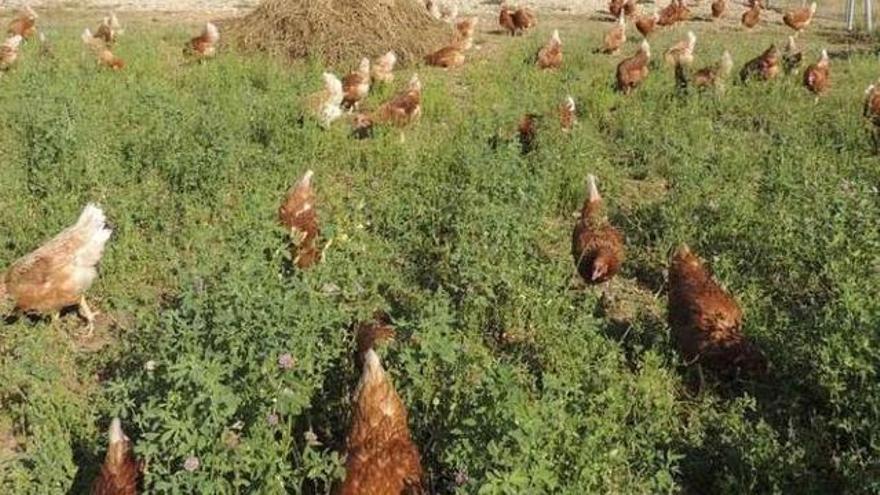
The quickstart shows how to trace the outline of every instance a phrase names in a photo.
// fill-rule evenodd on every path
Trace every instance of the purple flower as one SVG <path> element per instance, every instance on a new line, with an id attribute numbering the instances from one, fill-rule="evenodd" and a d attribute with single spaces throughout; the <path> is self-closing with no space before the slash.
<path id="1" fill-rule="evenodd" d="M 278 366 L 283 370 L 288 370 L 292 369 L 295 363 L 293 356 L 289 353 L 283 353 L 278 359 Z"/>
<path id="2" fill-rule="evenodd" d="M 199 468 L 200 464 L 199 458 L 195 456 L 190 456 L 186 458 L 186 459 L 183 465 L 184 469 L 189 472 L 192 472 Z"/>
<path id="3" fill-rule="evenodd" d="M 269 413 L 271 414 L 268 414 L 266 419 L 267 423 L 271 426 L 277 426 L 279 422 L 279 418 L 277 414 L 273 413 Z"/>

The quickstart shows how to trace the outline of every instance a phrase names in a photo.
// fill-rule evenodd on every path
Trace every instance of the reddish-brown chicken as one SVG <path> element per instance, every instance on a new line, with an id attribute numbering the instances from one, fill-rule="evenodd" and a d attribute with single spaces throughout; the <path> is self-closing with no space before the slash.
<path id="1" fill-rule="evenodd" d="M 713 20 L 721 19 L 727 8 L 727 0 L 714 0 L 711 5 L 711 12 Z"/>
<path id="2" fill-rule="evenodd" d="M 610 0 L 608 6 L 608 10 L 611 15 L 616 19 L 618 19 L 622 16 L 624 7 L 624 0 Z"/>
<path id="3" fill-rule="evenodd" d="M 688 247 L 683 245 L 675 251 L 670 261 L 669 280 L 668 319 L 679 350 L 687 362 L 697 362 L 721 372 L 738 372 L 760 373 L 766 370 L 766 360 L 758 348 L 749 341 L 742 331 L 743 313 L 734 298 L 719 286 L 697 256 L 692 253 Z"/>
<path id="4" fill-rule="evenodd" d="M 575 102 L 572 96 L 567 96 L 564 102 L 560 105 L 559 112 L 560 125 L 563 132 L 567 133 L 572 130 L 576 122 L 576 107 Z"/>
<path id="5" fill-rule="evenodd" d="M 219 42 L 220 36 L 218 28 L 213 23 L 209 22 L 204 26 L 202 33 L 199 36 L 192 39 L 187 43 L 184 49 L 184 56 L 198 60 L 202 60 L 214 57 L 216 55 L 217 45 Z"/>
<path id="6" fill-rule="evenodd" d="M 810 6 L 806 7 L 797 8 L 787 11 L 783 16 L 783 22 L 789 27 L 799 33 L 800 32 L 808 27 L 817 9 L 817 2 L 812 2 Z"/>
<path id="7" fill-rule="evenodd" d="M 517 30 L 521 33 L 530 29 L 534 28 L 537 24 L 536 16 L 533 11 L 525 7 L 519 7 L 513 14 L 513 20 Z"/>
<path id="8" fill-rule="evenodd" d="M 398 127 L 404 127 L 418 120 L 421 115 L 421 102 L 422 88 L 418 75 L 414 74 L 410 80 L 406 89 L 396 95 L 392 99 L 381 106 L 375 111 L 369 114 L 358 114 L 353 121 L 353 133 L 359 137 L 366 137 L 370 135 L 372 129 L 375 124 L 388 124 Z"/>
<path id="9" fill-rule="evenodd" d="M 294 257 L 294 264 L 301 269 L 306 269 L 323 260 L 324 253 L 317 245 L 317 241 L 320 231 L 317 213 L 315 208 L 316 198 L 312 183 L 313 171 L 308 170 L 299 181 L 288 190 L 284 201 L 278 210 L 278 218 L 281 225 L 288 229 Z"/>
<path id="10" fill-rule="evenodd" d="M 684 0 L 671 0 L 669 4 L 659 11 L 659 16 L 657 24 L 661 26 L 669 26 L 679 22 L 687 21 L 690 17 L 690 11 L 684 3 Z"/>
<path id="11" fill-rule="evenodd" d="M 659 13 L 655 12 L 650 16 L 642 16 L 636 19 L 635 23 L 635 27 L 643 37 L 648 38 L 655 29 L 658 21 L 660 17 Z"/>
<path id="12" fill-rule="evenodd" d="M 624 259 L 624 242 L 623 237 L 617 229 L 610 225 L 605 215 L 603 202 L 596 185 L 596 178 L 591 173 L 588 177 L 588 196 L 583 205 L 580 219 L 574 227 L 572 238 L 572 254 L 576 268 L 581 277 L 589 284 L 596 284 L 608 281 L 618 272 Z"/>
<path id="13" fill-rule="evenodd" d="M 517 134 L 520 145 L 521 154 L 525 155 L 531 152 L 537 148 L 537 131 L 539 115 L 531 113 L 527 113 L 520 118 L 517 130 Z"/>
<path id="14" fill-rule="evenodd" d="M 865 91 L 865 101 L 863 107 L 863 116 L 868 119 L 873 124 L 877 127 L 880 127 L 880 79 L 875 83 L 869 85 Z"/>
<path id="15" fill-rule="evenodd" d="M 358 69 L 345 76 L 342 80 L 343 96 L 342 107 L 346 109 L 356 109 L 361 101 L 366 98 L 370 91 L 371 79 L 371 66 L 369 58 L 363 58 L 360 63 Z"/>
<path id="16" fill-rule="evenodd" d="M 621 15 L 615 24 L 605 35 L 601 52 L 608 54 L 613 54 L 617 53 L 626 41 L 626 27 L 625 18 Z"/>
<path id="17" fill-rule="evenodd" d="M 775 44 L 771 44 L 771 46 L 760 55 L 747 63 L 740 72 L 740 77 L 741 81 L 745 82 L 751 79 L 757 79 L 767 81 L 776 78 L 780 71 L 780 53 Z"/>
<path id="18" fill-rule="evenodd" d="M 827 50 L 823 50 L 817 63 L 809 66 L 804 73 L 804 86 L 816 95 L 820 95 L 826 92 L 830 84 L 830 62 Z"/>
<path id="19" fill-rule="evenodd" d="M 10 36 L 18 35 L 26 39 L 32 38 L 36 33 L 36 23 L 38 16 L 34 10 L 29 6 L 25 6 L 10 23 L 7 31 Z"/>
<path id="20" fill-rule="evenodd" d="M 455 46 L 447 46 L 425 56 L 425 61 L 428 65 L 445 68 L 454 68 L 462 66 L 466 60 L 462 50 Z"/>
<path id="21" fill-rule="evenodd" d="M 616 86 L 617 90 L 625 94 L 629 93 L 643 82 L 642 81 L 649 75 L 649 69 L 648 65 L 651 56 L 650 47 L 647 40 L 643 40 L 638 51 L 632 56 L 621 61 L 618 65 L 616 71 Z"/>
<path id="22" fill-rule="evenodd" d="M 536 56 L 536 64 L 539 69 L 558 69 L 562 66 L 563 60 L 562 44 L 558 30 L 554 30 L 550 39 L 546 45 L 539 50 Z"/>
<path id="23" fill-rule="evenodd" d="M 114 70 L 122 70 L 125 66 L 125 62 L 120 58 L 114 55 L 102 38 L 93 35 L 87 27 L 81 35 L 82 42 L 94 53 L 99 65 Z"/>
<path id="24" fill-rule="evenodd" d="M 712 66 L 703 68 L 695 72 L 692 78 L 692 82 L 693 86 L 700 89 L 707 88 L 721 88 L 725 80 L 728 78 L 733 66 L 732 58 L 729 52 L 725 51 L 722 56 L 721 60 L 716 64 Z"/>
<path id="25" fill-rule="evenodd" d="M 138 491 L 138 482 L 141 472 L 141 465 L 134 457 L 131 442 L 122 429 L 120 420 L 114 417 L 109 430 L 109 443 L 104 463 L 98 476 L 93 482 L 91 488 L 91 495 L 136 495 Z"/>
<path id="26" fill-rule="evenodd" d="M 114 44 L 122 30 L 118 19 L 114 13 L 110 13 L 112 14 L 103 18 L 102 21 L 94 35 L 94 37 L 102 40 L 105 44 L 110 45 Z"/>
<path id="27" fill-rule="evenodd" d="M 755 1 L 750 8 L 743 13 L 741 19 L 741 24 L 748 29 L 754 28 L 758 24 L 760 20 L 762 5 L 760 1 Z"/>
<path id="28" fill-rule="evenodd" d="M 634 16 L 638 13 L 638 9 L 636 0 L 626 0 L 623 6 L 623 10 L 624 14 L 628 19 Z"/>
<path id="29" fill-rule="evenodd" d="M 86 302 L 84 295 L 98 276 L 97 267 L 112 231 L 106 226 L 106 219 L 102 210 L 90 203 L 84 209 L 76 223 L 66 229 L 31 253 L 14 262 L 0 278 L 0 300 L 5 296 L 15 302 L 15 310 L 27 313 L 51 314 L 56 319 L 62 309 L 78 304 L 80 314 L 88 323 L 89 336 L 93 332 L 96 313 L 92 311 Z"/>
<path id="30" fill-rule="evenodd" d="M 503 28 L 508 31 L 511 36 L 515 36 L 517 33 L 517 28 L 514 22 L 513 17 L 514 10 L 507 6 L 503 2 L 500 8 L 499 19 L 499 25 Z"/>
<path id="31" fill-rule="evenodd" d="M 346 476 L 336 491 L 336 495 L 418 495 L 424 493 L 423 474 L 418 449 L 412 440 L 408 425 L 408 415 L 405 407 L 385 371 L 375 350 L 369 348 L 363 356 L 362 374 L 354 394 L 354 408 L 351 427 L 346 442 Z"/>

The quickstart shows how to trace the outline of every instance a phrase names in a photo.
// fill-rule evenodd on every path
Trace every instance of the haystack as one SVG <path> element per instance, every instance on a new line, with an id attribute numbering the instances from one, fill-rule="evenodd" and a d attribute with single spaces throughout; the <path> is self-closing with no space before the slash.
<path id="1" fill-rule="evenodd" d="M 452 27 L 430 16 L 422 0 L 266 0 L 249 15 L 230 21 L 223 26 L 224 35 L 228 41 L 242 49 L 263 51 L 295 59 L 315 57 L 329 64 L 355 61 L 365 56 L 373 57 L 394 49 L 402 62 L 417 60 L 450 40 Z"/>

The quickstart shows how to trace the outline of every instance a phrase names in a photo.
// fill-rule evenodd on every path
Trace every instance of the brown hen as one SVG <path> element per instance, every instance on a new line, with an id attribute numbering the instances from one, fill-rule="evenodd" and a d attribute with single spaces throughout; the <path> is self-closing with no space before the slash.
<path id="1" fill-rule="evenodd" d="M 404 127 L 418 120 L 421 115 L 421 101 L 422 87 L 418 75 L 414 73 L 405 90 L 397 94 L 389 101 L 385 103 L 373 112 L 368 114 L 364 113 L 356 115 L 353 121 L 353 134 L 358 137 L 365 137 L 369 136 L 375 124 L 388 124 L 398 127 Z"/>
<path id="2" fill-rule="evenodd" d="M 567 96 L 564 102 L 559 106 L 559 115 L 561 130 L 565 133 L 571 132 L 576 122 L 576 105 L 572 96 Z"/>
<path id="3" fill-rule="evenodd" d="M 877 82 L 868 86 L 865 91 L 865 101 L 863 107 L 863 117 L 869 119 L 871 123 L 880 128 L 880 79 Z"/>
<path id="4" fill-rule="evenodd" d="M 536 56 L 536 64 L 539 69 L 559 69 L 562 65 L 563 61 L 562 44 L 558 30 L 554 30 L 546 45 L 539 50 Z"/>
<path id="5" fill-rule="evenodd" d="M 88 323 L 89 335 L 93 332 L 96 313 L 92 311 L 86 302 L 84 294 L 91 286 L 98 275 L 97 266 L 112 232 L 106 225 L 106 219 L 102 210 L 90 203 L 84 209 L 76 223 L 66 229 L 34 251 L 13 263 L 0 278 L 0 300 L 5 296 L 15 302 L 15 310 L 27 313 L 51 314 L 56 318 L 65 307 L 78 305 L 80 314 Z"/>
<path id="6" fill-rule="evenodd" d="M 805 71 L 803 81 L 806 88 L 818 96 L 825 93 L 830 85 L 830 63 L 827 51 L 823 49 L 820 58 L 817 63 L 809 66 Z"/>
<path id="7" fill-rule="evenodd" d="M 294 256 L 294 264 L 301 269 L 306 269 L 323 259 L 324 252 L 318 248 L 317 241 L 320 231 L 317 213 L 315 208 L 316 198 L 312 183 L 313 171 L 308 170 L 299 181 L 288 190 L 284 201 L 278 210 L 278 218 L 281 225 L 288 228 Z"/>
<path id="8" fill-rule="evenodd" d="M 727 0 L 714 0 L 711 5 L 711 12 L 713 20 L 720 19 L 723 15 L 727 8 Z"/>
<path id="9" fill-rule="evenodd" d="M 700 89 L 709 88 L 721 88 L 724 82 L 727 78 L 732 70 L 733 64 L 732 58 L 729 52 L 725 51 L 722 56 L 721 60 L 716 64 L 712 66 L 703 68 L 695 72 L 692 77 L 691 82 L 693 86 Z"/>
<path id="10" fill-rule="evenodd" d="M 415 495 L 425 493 L 419 452 L 410 435 L 407 411 L 385 371 L 375 350 L 371 348 L 364 353 L 361 378 L 355 391 L 355 402 L 351 428 L 346 441 L 346 477 L 336 491 L 336 495 Z"/>
<path id="11" fill-rule="evenodd" d="M 618 64 L 616 71 L 616 87 L 618 91 L 627 94 L 642 83 L 649 73 L 649 69 L 648 65 L 651 56 L 650 47 L 647 40 L 643 40 L 637 53 L 632 56 L 625 59 Z"/>
<path id="12" fill-rule="evenodd" d="M 683 245 L 676 250 L 670 262 L 669 281 L 668 319 L 675 341 L 685 361 L 702 363 L 717 371 L 724 373 L 743 371 L 750 373 L 761 373 L 766 371 L 767 362 L 760 350 L 749 341 L 742 331 L 743 314 L 737 302 L 717 284 L 697 256 L 693 254 L 687 246 Z"/>
<path id="13" fill-rule="evenodd" d="M 346 75 L 342 80 L 343 95 L 342 108 L 349 109 L 356 108 L 362 100 L 366 98 L 370 91 L 371 79 L 371 64 L 369 58 L 363 58 L 360 62 L 358 69 Z"/>
<path id="14" fill-rule="evenodd" d="M 214 57 L 216 55 L 217 45 L 219 43 L 220 35 L 217 26 L 210 22 L 205 24 L 202 32 L 199 36 L 192 39 L 188 42 L 184 48 L 184 55 L 195 60 L 202 60 Z"/>
<path id="15" fill-rule="evenodd" d="M 520 145 L 521 154 L 525 155 L 533 151 L 537 148 L 537 125 L 539 117 L 537 114 L 527 113 L 521 117 L 518 125 L 517 134 Z"/>
<path id="16" fill-rule="evenodd" d="M 462 66 L 466 60 L 462 50 L 455 46 L 447 46 L 425 56 L 425 62 L 429 65 L 444 68 L 456 68 Z"/>
<path id="17" fill-rule="evenodd" d="M 22 38 L 29 39 L 33 37 L 36 33 L 36 23 L 38 16 L 34 10 L 29 6 L 25 6 L 10 23 L 8 26 L 7 33 L 11 36 L 21 36 Z"/>
<path id="18" fill-rule="evenodd" d="M 636 28 L 643 37 L 647 38 L 655 29 L 657 25 L 659 18 L 659 13 L 656 12 L 650 16 L 642 16 L 637 19 L 634 24 Z"/>
<path id="19" fill-rule="evenodd" d="M 810 6 L 806 7 L 797 8 L 787 11 L 783 16 L 783 22 L 789 27 L 799 33 L 800 32 L 809 26 L 817 8 L 817 2 L 812 2 Z"/>
<path id="20" fill-rule="evenodd" d="M 605 34 L 601 51 L 602 53 L 611 54 L 616 54 L 626 41 L 626 26 L 625 19 L 621 14 L 613 27 Z"/>
<path id="21" fill-rule="evenodd" d="M 741 19 L 741 24 L 748 29 L 754 28 L 759 22 L 760 18 L 761 10 L 762 6 L 760 1 L 755 1 L 750 8 L 743 13 Z"/>
<path id="22" fill-rule="evenodd" d="M 771 44 L 762 54 L 746 63 L 740 72 L 740 78 L 743 83 L 751 79 L 757 79 L 765 81 L 771 80 L 777 77 L 780 71 L 780 53 L 775 44 Z"/>
<path id="23" fill-rule="evenodd" d="M 91 488 L 91 495 L 135 495 L 139 492 L 137 488 L 142 465 L 134 459 L 131 442 L 122 429 L 119 418 L 114 418 L 109 429 L 109 443 L 104 463 L 98 476 L 93 482 Z"/>
<path id="24" fill-rule="evenodd" d="M 578 272 L 585 282 L 589 284 L 598 284 L 610 280 L 619 270 L 624 258 L 624 242 L 623 237 L 617 229 L 610 225 L 605 215 L 603 202 L 596 185 L 596 178 L 591 173 L 588 177 L 588 196 L 583 205 L 580 218 L 574 228 L 572 238 L 572 255 Z"/>

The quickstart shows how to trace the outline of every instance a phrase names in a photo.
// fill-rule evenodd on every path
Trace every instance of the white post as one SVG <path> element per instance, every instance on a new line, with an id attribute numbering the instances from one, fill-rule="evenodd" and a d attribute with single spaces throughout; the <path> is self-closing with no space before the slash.
<path id="1" fill-rule="evenodd" d="M 866 22 L 867 32 L 873 32 L 873 17 L 872 0 L 865 0 L 864 3 Z"/>
<path id="2" fill-rule="evenodd" d="M 847 30 L 851 32 L 854 28 L 855 8 L 855 0 L 847 0 L 847 10 L 846 14 L 847 18 L 846 20 L 847 26 Z"/>

